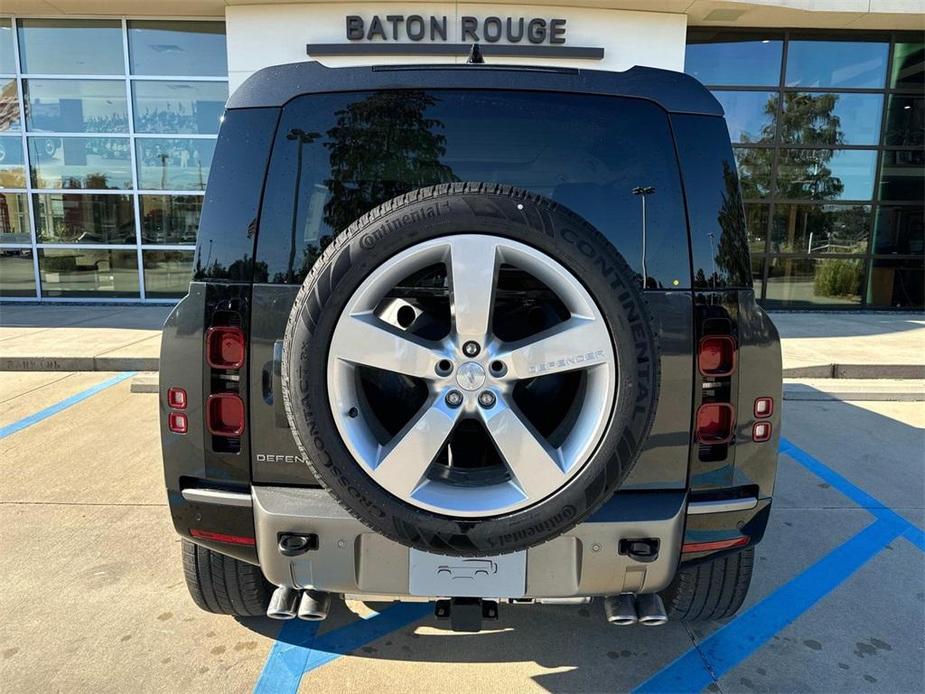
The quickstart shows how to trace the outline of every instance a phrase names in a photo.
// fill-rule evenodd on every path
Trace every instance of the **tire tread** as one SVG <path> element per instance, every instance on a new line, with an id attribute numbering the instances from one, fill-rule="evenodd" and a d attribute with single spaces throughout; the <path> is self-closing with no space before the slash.
<path id="1" fill-rule="evenodd" d="M 748 548 L 740 552 L 688 567 L 681 568 L 670 586 L 661 593 L 669 618 L 690 622 L 728 619 L 739 610 L 748 592 L 754 565 L 754 548 Z"/>

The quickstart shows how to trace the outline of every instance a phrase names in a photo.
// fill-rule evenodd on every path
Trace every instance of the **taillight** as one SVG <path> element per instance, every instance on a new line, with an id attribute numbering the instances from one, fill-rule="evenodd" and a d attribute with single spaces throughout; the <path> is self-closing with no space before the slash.
<path id="1" fill-rule="evenodd" d="M 190 529 L 190 535 L 195 538 L 228 544 L 245 545 L 252 546 L 256 544 L 255 538 L 251 537 L 239 536 L 196 529 Z"/>
<path id="2" fill-rule="evenodd" d="M 757 418 L 763 418 L 770 417 L 773 412 L 773 398 L 769 397 L 758 397 L 754 403 L 754 416 Z"/>
<path id="3" fill-rule="evenodd" d="M 700 341 L 698 353 L 698 366 L 702 376 L 721 377 L 730 375 L 735 370 L 735 342 L 732 337 L 723 335 L 704 336 Z"/>
<path id="4" fill-rule="evenodd" d="M 237 437 L 243 433 L 245 425 L 245 410 L 243 401 L 239 396 L 233 393 L 220 393 L 209 396 L 206 408 L 207 412 L 206 419 L 208 430 L 214 435 L 224 437 Z"/>
<path id="5" fill-rule="evenodd" d="M 245 358 L 245 337 L 243 332 L 240 328 L 232 326 L 219 326 L 209 328 L 206 333 L 206 356 L 208 364 L 212 367 L 218 369 L 238 369 L 243 366 Z"/>
<path id="6" fill-rule="evenodd" d="M 705 444 L 718 444 L 727 443 L 732 437 L 735 420 L 734 408 L 729 403 L 707 403 L 700 406 L 696 416 L 696 437 L 698 442 Z"/>
<path id="7" fill-rule="evenodd" d="M 703 542 L 685 543 L 682 546 L 682 553 L 690 553 L 728 549 L 745 545 L 749 543 L 749 537 L 745 536 L 721 540 Z"/>
<path id="8" fill-rule="evenodd" d="M 186 409 L 188 400 L 186 391 L 182 388 L 174 387 L 168 388 L 167 397 L 168 406 L 173 409 L 177 409 L 181 410 Z"/>
<path id="9" fill-rule="evenodd" d="M 172 433 L 185 434 L 188 432 L 188 423 L 187 414 L 172 412 L 168 414 L 168 428 Z"/>
<path id="10" fill-rule="evenodd" d="M 754 442 L 762 443 L 770 440 L 772 433 L 772 426 L 771 422 L 765 421 L 758 421 L 753 426 L 752 438 Z"/>

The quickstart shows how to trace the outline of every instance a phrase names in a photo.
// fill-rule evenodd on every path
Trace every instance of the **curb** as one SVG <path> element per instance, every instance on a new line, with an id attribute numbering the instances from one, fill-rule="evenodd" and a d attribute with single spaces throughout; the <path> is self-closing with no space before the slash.
<path id="1" fill-rule="evenodd" d="M 107 372 L 124 371 L 159 371 L 159 358 L 155 357 L 0 357 L 0 371 L 35 371 L 39 372 L 54 371 L 103 371 Z"/>
<path id="2" fill-rule="evenodd" d="M 925 365 L 901 364 L 830 364 L 824 365 L 788 368 L 783 369 L 783 378 L 824 379 L 886 379 L 890 380 L 925 379 Z"/>
<path id="3" fill-rule="evenodd" d="M 159 370 L 159 357 L 0 357 L 0 371 L 106 371 L 110 372 L 123 371 L 156 372 Z M 903 364 L 830 364 L 788 368 L 783 369 L 783 379 L 852 379 L 925 380 L 925 365 Z"/>

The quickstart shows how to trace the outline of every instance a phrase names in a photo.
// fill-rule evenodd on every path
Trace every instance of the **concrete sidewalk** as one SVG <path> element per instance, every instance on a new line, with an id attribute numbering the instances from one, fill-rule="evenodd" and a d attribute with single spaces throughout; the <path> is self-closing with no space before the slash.
<path id="1" fill-rule="evenodd" d="M 35 305 L 0 304 L 0 370 L 57 371 L 157 371 L 160 343 L 160 327 L 172 308 L 168 306 Z M 925 379 L 925 313 L 771 313 L 781 334 L 785 378 L 898 379 Z"/>

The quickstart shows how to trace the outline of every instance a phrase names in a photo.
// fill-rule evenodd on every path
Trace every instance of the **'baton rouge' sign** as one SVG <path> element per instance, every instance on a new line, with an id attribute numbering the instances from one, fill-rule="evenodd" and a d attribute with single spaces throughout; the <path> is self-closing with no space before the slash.
<path id="1" fill-rule="evenodd" d="M 566 45 L 567 20 L 563 18 L 496 16 L 483 17 L 463 16 L 452 23 L 447 16 L 389 14 L 382 16 L 375 14 L 371 16 L 349 15 L 345 17 L 345 43 L 307 44 L 307 54 L 314 56 L 406 55 L 468 55 L 472 43 L 479 43 L 485 56 L 549 57 L 601 60 L 604 54 L 604 48 Z"/>
<path id="2" fill-rule="evenodd" d="M 504 38 L 509 43 L 515 44 L 525 41 L 534 44 L 562 45 L 566 43 L 566 19 L 523 18 L 489 16 L 482 20 L 472 16 L 462 16 L 459 21 L 458 34 L 462 42 L 497 42 Z M 397 41 L 404 39 L 416 42 L 425 40 L 446 42 L 448 38 L 448 20 L 446 16 L 430 16 L 426 18 L 420 15 L 401 15 L 389 14 L 384 19 L 374 14 L 367 23 L 362 16 L 352 15 L 346 17 L 346 38 L 352 41 L 369 40 Z"/>

